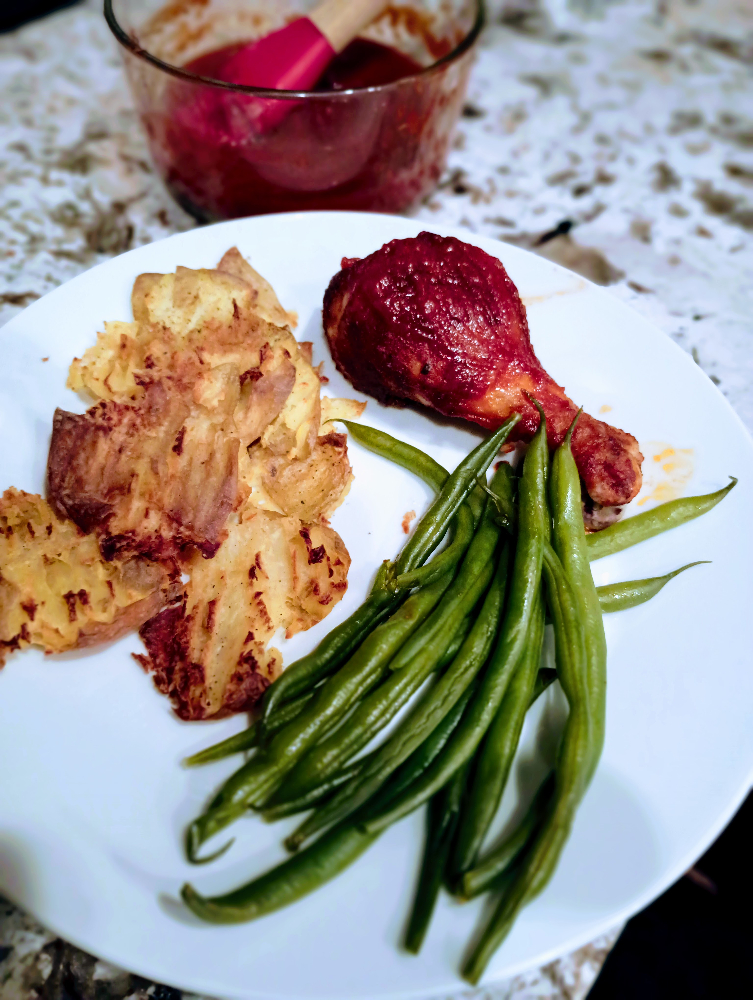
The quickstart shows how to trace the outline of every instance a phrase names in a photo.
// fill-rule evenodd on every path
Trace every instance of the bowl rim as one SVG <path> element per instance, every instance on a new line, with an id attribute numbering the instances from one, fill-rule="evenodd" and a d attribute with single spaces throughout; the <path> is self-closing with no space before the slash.
<path id="1" fill-rule="evenodd" d="M 126 50 L 174 77 L 193 83 L 198 83 L 238 93 L 283 100 L 309 99 L 328 100 L 360 94 L 384 91 L 423 77 L 456 60 L 472 48 L 484 26 L 486 17 L 485 0 L 473 0 L 476 9 L 473 24 L 465 36 L 451 51 L 420 71 L 385 84 L 329 91 L 283 90 L 263 88 L 231 83 L 200 75 L 164 61 L 143 48 L 120 24 L 113 9 L 113 0 L 104 0 L 104 17 L 115 38 Z"/>

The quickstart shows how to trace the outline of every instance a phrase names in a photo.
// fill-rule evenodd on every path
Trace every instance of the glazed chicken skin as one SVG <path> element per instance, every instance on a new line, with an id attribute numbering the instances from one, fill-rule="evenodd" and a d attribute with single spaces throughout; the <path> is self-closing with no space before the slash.
<path id="1" fill-rule="evenodd" d="M 541 419 L 528 394 L 539 401 L 546 415 L 549 447 L 559 446 L 579 408 L 546 372 L 532 349 L 525 310 L 518 293 L 500 261 L 476 247 L 452 238 L 424 232 L 415 238 L 392 241 L 364 259 L 343 259 L 341 271 L 334 276 L 324 296 L 323 315 L 324 328 L 336 366 L 355 388 L 386 404 L 419 403 L 450 417 L 462 418 L 494 430 L 514 411 L 522 415 L 514 433 L 515 440 L 531 440 Z M 589 498 L 605 507 L 628 503 L 641 489 L 641 456 L 636 438 L 583 412 L 573 435 L 572 450 Z"/>

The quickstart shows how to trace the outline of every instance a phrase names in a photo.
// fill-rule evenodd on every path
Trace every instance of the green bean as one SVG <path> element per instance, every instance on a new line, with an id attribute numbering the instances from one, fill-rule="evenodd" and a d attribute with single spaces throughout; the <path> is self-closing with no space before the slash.
<path id="1" fill-rule="evenodd" d="M 420 872 L 413 904 L 405 936 L 405 949 L 413 954 L 418 954 L 429 926 L 440 890 L 460 812 L 463 789 L 464 770 L 460 770 L 446 787 L 436 794 L 429 804 L 427 812 L 425 841 Z"/>
<path id="2" fill-rule="evenodd" d="M 550 668 L 542 667 L 539 671 L 529 704 L 529 707 L 533 705 L 544 692 L 557 678 L 557 674 L 556 670 Z"/>
<path id="3" fill-rule="evenodd" d="M 422 776 L 438 756 L 460 720 L 467 704 L 474 692 L 474 688 L 469 688 L 453 710 L 454 716 L 448 715 L 442 725 L 448 724 L 445 732 L 440 733 L 440 726 L 405 763 L 396 775 L 397 780 L 391 785 L 389 799 L 393 801 Z M 478 878 L 485 878 L 484 890 L 492 880 L 487 873 L 494 866 L 494 878 L 508 864 L 507 854 L 500 856 L 500 850 L 504 847 L 509 852 L 506 843 L 495 849 L 480 863 Z M 556 671 L 549 668 L 540 668 L 529 705 L 529 708 L 556 679 Z M 522 847 L 533 827 L 528 822 L 528 813 L 522 822 L 527 832 L 520 845 Z M 478 876 L 472 875 L 471 885 L 475 884 L 473 880 Z M 373 813 L 378 814 L 379 809 L 375 808 Z M 516 846 L 515 853 L 520 849 Z M 430 746 L 433 740 L 435 746 Z"/>
<path id="4" fill-rule="evenodd" d="M 220 760 L 240 752 L 244 752 L 258 746 L 261 740 L 261 734 L 262 728 L 257 720 L 250 725 L 244 730 L 184 759 L 183 764 L 188 767 L 200 766 Z"/>
<path id="5" fill-rule="evenodd" d="M 572 427 L 565 442 L 555 453 L 551 492 L 555 543 L 560 545 L 573 575 L 580 581 L 581 592 L 577 592 L 557 555 L 547 543 L 544 554 L 544 569 L 547 597 L 555 632 L 555 652 L 558 676 L 569 705 L 569 712 L 559 750 L 555 771 L 555 790 L 545 818 L 505 887 L 498 905 L 472 949 L 462 969 L 463 977 L 473 984 L 477 982 L 493 954 L 507 935 L 522 907 L 542 891 L 551 878 L 570 832 L 577 808 L 588 785 L 600 752 L 603 735 L 603 687 L 598 649 L 598 634 L 591 619 L 582 620 L 581 610 L 590 599 L 583 573 L 580 551 L 585 550 L 584 530 L 580 513 L 580 486 L 576 471 L 573 481 L 569 443 Z M 581 519 L 576 529 L 575 511 Z M 595 595 L 592 578 L 589 586 Z M 586 558 L 585 569 L 591 574 Z"/>
<path id="6" fill-rule="evenodd" d="M 468 880 L 461 876 L 459 880 L 461 898 L 469 898 L 481 891 L 479 884 L 485 889 L 500 875 L 528 841 L 531 834 L 540 823 L 543 805 L 550 801 L 551 783 L 546 785 L 545 798 L 540 793 L 517 831 L 468 873 Z M 559 660 L 566 672 L 571 669 L 572 658 L 562 662 L 574 648 L 581 664 L 575 668 L 584 673 L 585 652 L 582 635 L 574 641 L 569 633 L 578 625 L 573 599 L 559 561 L 548 543 L 545 547 L 544 570 L 552 585 L 552 573 L 555 568 L 559 576 L 559 585 L 567 588 L 564 597 L 570 602 L 564 617 L 559 604 L 553 616 L 561 648 Z M 446 780 L 447 774 L 453 763 L 450 752 L 435 761 L 432 774 L 428 775 L 430 781 L 416 782 L 402 801 L 392 800 L 388 808 L 371 821 L 367 820 L 363 825 L 368 832 L 378 832 L 387 825 L 421 803 L 425 797 L 426 791 Z M 529 707 L 556 677 L 556 672 L 542 667 L 529 702 Z M 474 728 L 483 726 L 483 719 L 479 717 L 483 702 L 481 696 L 472 707 L 478 711 L 476 719 L 463 719 L 464 727 L 457 727 L 456 739 L 461 735 L 464 728 L 469 742 Z"/>
<path id="7" fill-rule="evenodd" d="M 385 806 L 388 801 L 398 797 L 430 768 L 432 764 L 442 751 L 456 729 L 465 711 L 467 705 L 477 690 L 478 676 L 469 686 L 450 711 L 433 731 L 393 774 L 388 782 L 364 809 L 365 815 L 375 814 Z"/>
<path id="8" fill-rule="evenodd" d="M 333 828 L 307 848 L 298 853 L 292 861 L 299 861 L 298 865 L 292 866 L 285 862 L 240 889 L 224 896 L 207 899 L 199 895 L 190 885 L 184 886 L 182 895 L 186 903 L 200 918 L 217 923 L 225 923 L 246 921 L 294 901 L 317 888 L 356 859 L 376 837 L 366 837 L 354 826 L 345 824 Z M 439 752 L 457 723 L 473 690 L 472 684 L 438 727 L 395 776 L 395 781 L 381 790 L 381 799 L 377 797 L 377 804 L 385 802 L 412 780 L 413 776 L 430 763 L 433 755 Z M 366 764 L 372 754 L 347 767 L 357 768 Z M 410 763 L 412 770 L 407 773 L 406 768 Z M 349 769 L 342 768 L 341 775 Z"/>
<path id="9" fill-rule="evenodd" d="M 555 641 L 555 659 L 558 677 L 566 694 L 572 715 L 572 702 L 578 700 L 577 711 L 583 723 L 578 735 L 582 743 L 593 736 L 592 703 L 587 697 L 589 680 L 587 639 L 584 624 L 580 616 L 577 597 L 558 556 L 548 542 L 544 548 L 543 574 L 546 585 L 546 596 L 551 615 Z"/>
<path id="10" fill-rule="evenodd" d="M 340 420 L 346 427 L 351 438 L 369 450 L 419 476 L 439 492 L 449 477 L 448 471 L 424 452 L 403 441 L 373 427 L 346 420 Z"/>
<path id="11" fill-rule="evenodd" d="M 189 884 L 184 885 L 181 894 L 186 905 L 199 917 L 212 923 L 234 923 L 248 921 L 293 902 L 317 888 L 336 875 L 358 858 L 377 837 L 362 834 L 355 823 L 340 825 L 329 830 L 320 838 L 292 858 L 240 888 L 223 896 L 204 898 Z M 412 762 L 415 770 L 425 765 L 443 744 L 441 737 L 447 739 L 464 708 L 472 689 L 470 687 L 454 708 L 420 748 Z M 399 773 L 396 786 L 382 789 L 382 803 L 401 789 Z M 354 765 L 364 765 L 369 758 L 365 757 Z M 410 781 L 410 775 L 405 775 L 403 781 Z"/>
<path id="12" fill-rule="evenodd" d="M 348 421 L 340 421 L 346 426 L 351 437 L 367 449 L 418 475 L 438 492 L 442 489 L 450 475 L 448 471 L 424 452 L 377 429 Z M 476 521 L 481 517 L 484 499 L 480 490 L 474 490 L 467 500 Z"/>
<path id="13" fill-rule="evenodd" d="M 326 800 L 335 790 L 360 772 L 373 754 L 349 762 L 319 784 L 296 798 L 287 799 L 266 805 L 261 812 L 262 818 L 268 823 L 306 811 Z"/>
<path id="14" fill-rule="evenodd" d="M 373 756 L 373 752 L 345 765 L 315 788 L 296 799 L 265 807 L 261 814 L 269 822 L 305 811 L 325 800 L 334 790 L 357 774 Z M 412 767 L 411 773 L 403 780 L 400 768 L 396 777 L 398 788 L 402 788 L 401 780 L 407 785 L 437 754 L 454 728 L 473 690 L 472 686 L 442 723 L 405 763 L 402 768 Z M 468 616 L 458 629 L 451 644 L 441 659 L 437 669 L 442 670 L 455 658 L 471 626 L 471 620 Z M 536 699 L 556 678 L 556 670 L 541 669 L 532 701 Z"/>
<path id="15" fill-rule="evenodd" d="M 189 885 L 183 887 L 182 895 L 186 903 L 200 918 L 217 923 L 239 922 L 249 920 L 294 901 L 323 884 L 357 858 L 377 838 L 363 835 L 356 825 L 343 824 L 333 828 L 311 845 L 298 853 L 292 861 L 299 860 L 299 865 L 293 866 L 285 862 L 240 889 L 221 897 L 204 899 Z M 473 691 L 472 684 L 442 722 L 396 775 L 394 782 L 382 789 L 376 799 L 377 805 L 381 805 L 400 792 L 421 769 L 429 765 L 449 737 Z M 348 767 L 364 766 L 372 755 L 368 755 Z"/>
<path id="16" fill-rule="evenodd" d="M 390 660 L 398 649 L 429 615 L 442 596 L 450 581 L 446 578 L 411 595 L 392 617 L 372 631 L 345 666 L 322 686 L 301 713 L 275 736 L 264 754 L 253 758 L 227 779 L 205 812 L 190 824 L 186 837 L 186 849 L 189 860 L 199 864 L 198 849 L 205 841 L 241 816 L 249 806 L 260 806 L 281 783 L 290 768 L 323 733 L 338 721 L 350 707 L 381 679 Z"/>
<path id="17" fill-rule="evenodd" d="M 539 428 L 526 454 L 519 489 L 520 497 L 515 558 L 507 610 L 497 644 L 478 691 L 447 747 L 422 777 L 383 813 L 367 820 L 370 830 L 386 825 L 415 808 L 437 791 L 456 770 L 472 756 L 498 709 L 523 655 L 528 639 L 531 621 L 538 603 L 544 542 L 548 534 L 548 513 L 546 499 L 546 477 L 548 456 L 545 419 L 542 414 Z"/>
<path id="18" fill-rule="evenodd" d="M 458 562 L 469 542 L 474 523 L 479 521 L 486 500 L 481 489 L 478 485 L 468 496 L 456 515 L 455 536 L 447 548 L 426 565 L 402 573 L 394 579 L 394 585 L 399 591 L 417 586 L 425 586 Z M 438 491 L 443 487 L 450 474 L 440 465 L 423 452 L 381 431 L 347 421 L 341 421 L 355 440 L 368 449 L 411 471 L 417 472 Z M 468 512 L 473 520 L 469 523 Z"/>
<path id="19" fill-rule="evenodd" d="M 498 430 L 484 440 L 465 457 L 451 474 L 439 494 L 433 502 L 399 555 L 395 565 L 396 576 L 408 571 L 421 564 L 439 543 L 444 535 L 449 522 L 465 499 L 474 491 L 478 477 L 483 476 L 511 432 L 520 419 L 520 414 L 513 414 Z"/>
<path id="20" fill-rule="evenodd" d="M 464 619 L 460 615 L 464 609 L 467 615 L 474 608 L 469 603 L 469 587 L 484 566 L 493 566 L 495 552 L 501 533 L 495 521 L 490 504 L 486 509 L 472 543 L 456 577 L 437 608 L 426 622 L 399 651 L 390 663 L 390 670 L 394 672 L 402 671 L 413 664 L 423 648 L 429 645 L 438 647 L 435 652 L 441 654 L 451 642 L 456 630 Z"/>
<path id="21" fill-rule="evenodd" d="M 187 907 L 200 918 L 213 924 L 231 924 L 249 921 L 288 905 L 315 890 L 339 874 L 359 857 L 377 838 L 364 833 L 354 825 L 344 824 L 329 831 L 308 848 L 243 886 L 226 894 L 209 898 L 201 896 L 188 882 L 182 887 L 181 896 Z"/>
<path id="22" fill-rule="evenodd" d="M 542 891 L 552 876 L 563 847 L 569 836 L 576 809 L 582 794 L 582 781 L 578 780 L 573 787 L 561 776 L 565 774 L 573 775 L 587 763 L 579 755 L 580 742 L 576 737 L 579 724 L 572 709 L 567 723 L 572 732 L 566 732 L 558 765 L 558 783 L 553 802 L 541 827 L 535 834 L 532 844 L 527 845 L 512 877 L 506 884 L 498 905 L 463 966 L 462 976 L 475 986 L 492 956 L 509 932 L 522 907 Z"/>
<path id="23" fill-rule="evenodd" d="M 588 557 L 591 561 L 622 550 L 674 527 L 681 525 L 709 511 L 729 493 L 738 481 L 735 477 L 730 477 L 731 483 L 716 492 L 699 496 L 680 498 L 660 505 L 655 508 L 617 522 L 602 530 L 589 535 L 587 540 L 588 550 Z"/>
<path id="24" fill-rule="evenodd" d="M 496 495 L 492 494 L 487 486 L 482 483 L 478 484 L 479 489 L 488 494 L 494 504 L 497 514 L 497 521 L 510 535 L 515 533 L 517 522 L 517 506 L 516 501 L 517 479 L 514 471 L 508 463 L 501 463 L 496 470 L 507 476 L 504 488 L 499 488 Z"/>
<path id="25" fill-rule="evenodd" d="M 469 506 L 463 502 L 455 515 L 455 534 L 449 545 L 429 562 L 415 569 L 397 575 L 394 579 L 395 588 L 401 591 L 426 586 L 453 569 L 464 555 L 473 536 L 474 528 L 474 519 Z"/>
<path id="26" fill-rule="evenodd" d="M 580 477 L 571 449 L 571 439 L 578 417 L 577 415 L 563 442 L 554 454 L 550 484 L 550 501 L 553 518 L 553 544 L 572 589 L 579 615 L 582 621 L 586 652 L 588 697 L 595 728 L 592 734 L 590 777 L 597 765 L 603 747 L 606 712 L 606 669 L 607 651 L 602 612 L 589 561 L 589 553 L 583 521 Z"/>
<path id="27" fill-rule="evenodd" d="M 267 738 L 298 715 L 313 696 L 314 692 L 310 691 L 282 705 L 263 728 L 260 720 L 254 721 L 248 728 L 185 759 L 183 763 L 190 767 L 202 765 L 222 759 L 239 752 L 247 751 L 259 745 L 262 741 L 262 737 Z"/>
<path id="28" fill-rule="evenodd" d="M 314 651 L 291 665 L 266 692 L 263 704 L 263 720 L 268 719 L 277 705 L 310 687 L 337 668 L 365 637 L 373 626 L 396 608 L 398 599 L 388 581 L 420 566 L 442 539 L 450 522 L 464 501 L 478 510 L 478 502 L 475 498 L 477 478 L 483 475 L 520 417 L 514 413 L 498 430 L 479 444 L 442 483 L 440 491 L 421 520 L 392 567 L 383 569 L 365 603 L 348 619 L 330 631 Z M 421 475 L 434 486 L 439 485 L 445 470 L 422 452 L 375 429 L 343 421 L 354 438 L 364 445 Z"/>
<path id="29" fill-rule="evenodd" d="M 546 808 L 549 804 L 554 787 L 553 774 L 543 783 L 517 827 L 471 869 L 461 875 L 456 885 L 456 895 L 463 900 L 469 900 L 494 887 L 516 859 L 529 841 L 544 817 Z"/>
<path id="30" fill-rule="evenodd" d="M 343 622 L 331 629 L 314 650 L 288 666 L 282 674 L 266 691 L 262 704 L 262 718 L 265 725 L 270 721 L 279 706 L 298 695 L 310 691 L 315 684 L 339 668 L 371 630 L 388 616 L 398 606 L 400 599 L 386 584 L 392 575 L 391 565 L 386 561 L 380 566 L 370 593 L 365 602 Z"/>
<path id="31" fill-rule="evenodd" d="M 499 530 L 490 516 L 483 519 L 456 578 L 445 592 L 433 613 L 405 643 L 390 663 L 392 676 L 363 700 L 343 725 L 306 755 L 287 776 L 278 793 L 283 798 L 296 798 L 334 773 L 341 763 L 363 748 L 400 710 L 436 668 L 455 633 L 483 595 L 493 574 L 493 556 L 499 537 Z M 393 670 L 396 660 L 400 660 L 401 670 Z"/>
<path id="32" fill-rule="evenodd" d="M 447 771 L 448 777 L 472 754 L 500 703 L 525 647 L 530 622 L 538 596 L 544 540 L 548 518 L 546 503 L 546 471 L 548 455 L 544 417 L 526 455 L 520 487 L 521 500 L 514 570 L 512 575 L 510 599 L 497 647 L 482 684 L 483 696 L 477 695 L 473 703 L 479 702 L 481 716 L 491 711 L 482 729 L 463 733 L 456 765 Z M 443 717 L 481 667 L 497 629 L 502 587 L 498 573 L 480 614 L 454 663 L 425 699 L 418 705 L 404 723 L 382 747 L 373 764 L 354 781 L 345 786 L 325 807 L 306 821 L 286 842 L 291 848 L 329 822 L 348 814 L 368 799 L 402 761 L 420 744 Z M 492 482 L 493 489 L 509 476 L 504 468 L 499 468 Z M 442 781 L 428 792 L 427 798 L 442 785 Z M 461 738 L 455 733 L 453 742 Z"/>
<path id="33" fill-rule="evenodd" d="M 708 561 L 697 561 L 685 565 L 672 572 L 662 576 L 602 586 L 597 588 L 597 592 L 602 613 L 610 613 L 633 608 L 653 598 L 672 579 L 689 568 L 699 565 L 708 563 Z"/>
<path id="34" fill-rule="evenodd" d="M 405 590 L 427 585 L 455 566 L 467 547 L 472 536 L 474 524 L 481 516 L 484 500 L 480 490 L 476 488 L 458 510 L 455 521 L 455 534 L 451 544 L 428 564 L 399 574 L 392 581 L 395 590 Z M 352 437 L 366 448 L 419 475 L 439 492 L 449 477 L 449 472 L 423 452 L 373 428 L 342 420 Z"/>
<path id="35" fill-rule="evenodd" d="M 524 845 L 541 818 L 543 804 L 547 803 L 551 790 L 551 782 L 546 797 L 542 799 L 541 790 L 535 802 L 539 804 L 535 813 L 527 812 L 519 828 L 499 846 L 495 848 L 472 869 L 458 880 L 455 865 L 450 874 L 450 888 L 462 899 L 470 898 L 486 890 Z M 529 709 L 557 678 L 556 670 L 542 666 L 539 671 L 529 703 Z M 402 787 L 407 787 L 408 781 Z"/>
<path id="36" fill-rule="evenodd" d="M 503 795 L 529 706 L 537 684 L 544 632 L 544 610 L 541 601 L 532 619 L 530 642 L 479 750 L 472 779 L 467 789 L 453 854 L 452 872 L 459 874 L 473 867 Z"/>
<path id="37" fill-rule="evenodd" d="M 597 587 L 596 589 L 602 614 L 612 613 L 630 609 L 648 601 L 658 594 L 669 581 L 684 571 L 697 565 L 708 564 L 707 559 L 687 564 L 674 571 L 663 576 L 623 582 Z"/>
<path id="38" fill-rule="evenodd" d="M 499 706 L 494 683 L 486 684 L 486 676 L 482 681 L 478 692 L 443 750 L 411 785 L 403 790 L 403 794 L 390 797 L 389 805 L 382 809 L 370 809 L 363 823 L 364 829 L 374 833 L 379 832 L 421 806 L 444 786 L 460 768 L 470 761 L 476 752 L 481 741 L 492 723 Z"/>
<path id="39" fill-rule="evenodd" d="M 472 616 L 467 616 L 465 620 L 458 626 L 454 633 L 437 666 L 437 671 L 442 671 L 452 662 L 459 651 L 472 625 Z"/>
<path id="40" fill-rule="evenodd" d="M 444 535 L 450 520 L 467 497 L 473 493 L 478 478 L 484 474 L 514 427 L 520 419 L 520 414 L 513 414 L 498 430 L 484 440 L 465 457 L 447 479 L 440 492 L 424 515 L 395 562 L 396 577 L 420 565 L 439 543 Z M 343 421 L 356 438 L 366 445 L 366 427 Z"/>
<path id="41" fill-rule="evenodd" d="M 368 801 L 441 722 L 461 696 L 485 662 L 495 634 L 504 592 L 506 575 L 498 570 L 479 614 L 456 658 L 441 679 L 421 700 L 393 734 L 378 749 L 373 760 L 366 769 L 337 793 L 333 799 L 309 817 L 285 842 L 288 849 L 294 850 L 306 839 L 326 826 L 348 816 Z"/>
<path id="42" fill-rule="evenodd" d="M 309 690 L 316 682 L 336 670 L 355 649 L 372 628 L 397 607 L 399 600 L 393 584 L 394 570 L 388 561 L 381 566 L 369 597 L 348 619 L 330 631 L 315 650 L 289 666 L 266 692 L 263 706 L 265 723 L 270 718 L 277 706 L 301 691 Z M 437 492 L 441 491 L 450 475 L 446 470 L 423 452 L 382 432 L 343 420 L 352 437 L 364 446 L 408 469 L 421 478 Z"/>

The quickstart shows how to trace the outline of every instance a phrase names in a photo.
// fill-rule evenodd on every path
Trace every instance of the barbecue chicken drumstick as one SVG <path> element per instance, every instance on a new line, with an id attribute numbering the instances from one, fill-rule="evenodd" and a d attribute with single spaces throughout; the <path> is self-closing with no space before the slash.
<path id="1" fill-rule="evenodd" d="M 358 389 L 389 405 L 415 401 L 450 417 L 464 418 L 490 429 L 497 428 L 515 410 L 523 416 L 514 433 L 518 440 L 531 440 L 540 418 L 527 393 L 539 400 L 546 414 L 549 446 L 553 449 L 562 441 L 578 409 L 537 360 L 530 341 L 525 309 L 515 286 L 499 261 L 479 249 L 455 239 L 424 232 L 415 238 L 392 241 L 364 259 L 343 259 L 341 271 L 333 277 L 324 298 L 323 321 L 331 352 L 339 371 Z M 640 490 L 642 457 L 634 436 L 582 413 L 572 440 L 573 455 L 590 498 L 602 506 L 623 505 L 632 499 Z"/>

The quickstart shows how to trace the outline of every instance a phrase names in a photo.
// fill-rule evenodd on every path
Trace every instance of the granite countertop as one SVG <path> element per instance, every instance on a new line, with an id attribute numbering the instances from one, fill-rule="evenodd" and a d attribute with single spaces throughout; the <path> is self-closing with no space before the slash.
<path id="1" fill-rule="evenodd" d="M 753 7 L 741 0 L 498 0 L 489 3 L 490 15 L 449 165 L 437 190 L 416 214 L 428 224 L 456 225 L 529 248 L 600 283 L 648 317 L 684 348 L 727 396 L 748 427 L 753 429 L 753 332 L 750 321 L 753 258 Z M 0 119 L 4 142 L 0 158 L 0 324 L 63 281 L 113 255 L 195 225 L 171 200 L 153 170 L 125 83 L 117 49 L 102 18 L 98 0 L 91 0 L 0 38 Z M 11 905 L 0 903 L 0 999 L 5 1000 L 123 1000 L 179 1000 L 179 991 L 145 982 L 86 955 L 40 928 Z M 620 929 L 571 955 L 509 983 L 461 994 L 481 1000 L 578 1000 L 585 996 Z"/>

